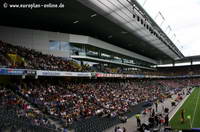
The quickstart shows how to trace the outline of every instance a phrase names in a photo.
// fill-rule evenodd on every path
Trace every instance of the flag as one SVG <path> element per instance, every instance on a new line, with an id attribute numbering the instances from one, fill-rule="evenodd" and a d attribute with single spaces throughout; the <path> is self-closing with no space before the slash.
<path id="1" fill-rule="evenodd" d="M 17 56 L 16 54 L 15 54 L 8 54 L 8 55 L 12 62 L 12 63 L 14 67 L 16 62 Z"/>
<path id="2" fill-rule="evenodd" d="M 14 66 L 15 66 L 16 62 L 20 63 L 24 63 L 25 65 L 25 61 L 24 58 L 21 57 L 16 54 L 8 54 L 8 55 L 10 58 Z"/>

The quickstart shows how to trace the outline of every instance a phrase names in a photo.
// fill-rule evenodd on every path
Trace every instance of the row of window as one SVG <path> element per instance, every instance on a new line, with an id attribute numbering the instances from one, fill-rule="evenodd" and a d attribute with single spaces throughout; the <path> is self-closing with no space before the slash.
<path id="1" fill-rule="evenodd" d="M 50 40 L 49 43 L 49 50 L 54 51 L 66 51 L 71 52 L 71 55 L 85 56 L 98 57 L 98 51 L 93 51 L 88 49 L 82 48 L 82 46 L 78 45 L 80 46 L 73 45 L 75 44 L 71 44 L 68 42 L 58 41 L 54 40 Z M 116 62 L 121 62 L 121 63 L 123 62 L 127 64 L 135 64 L 135 61 L 131 59 L 127 59 L 116 56 L 112 56 L 106 53 L 101 53 L 101 57 L 104 59 L 110 60 Z M 137 65 L 139 62 L 138 60 Z M 143 64 L 142 61 L 141 64 Z"/>
<path id="2" fill-rule="evenodd" d="M 60 41 L 50 40 L 49 43 L 49 50 L 54 51 L 68 51 L 70 47 L 69 43 L 67 42 Z"/>

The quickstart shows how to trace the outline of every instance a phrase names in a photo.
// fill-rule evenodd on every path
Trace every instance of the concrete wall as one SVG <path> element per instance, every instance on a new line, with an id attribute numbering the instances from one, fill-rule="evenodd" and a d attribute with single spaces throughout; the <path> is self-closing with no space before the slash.
<path id="1" fill-rule="evenodd" d="M 69 34 L 60 33 L 56 32 L 50 32 L 46 31 L 34 30 L 18 28 L 4 27 L 0 26 L 0 40 L 10 43 L 14 45 L 24 46 L 25 47 L 34 49 L 42 52 L 46 54 L 52 54 L 56 56 L 69 57 L 69 50 L 68 52 L 64 51 L 50 51 L 49 48 L 49 40 L 57 40 L 67 42 L 69 42 Z"/>

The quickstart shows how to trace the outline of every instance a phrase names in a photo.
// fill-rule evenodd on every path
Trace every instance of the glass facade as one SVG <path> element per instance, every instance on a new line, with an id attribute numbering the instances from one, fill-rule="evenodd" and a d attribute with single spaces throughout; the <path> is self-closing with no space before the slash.
<path id="1" fill-rule="evenodd" d="M 105 49 L 103 49 L 89 45 L 84 44 L 80 44 L 70 43 L 71 53 L 71 55 L 80 56 L 85 56 L 95 58 L 107 60 L 117 63 L 121 63 L 133 65 L 144 66 L 149 66 L 152 64 L 133 58 L 129 57 L 116 53 L 113 52 Z"/>
<path id="2" fill-rule="evenodd" d="M 75 43 L 71 43 L 60 41 L 54 40 L 50 40 L 49 43 L 49 50 L 54 51 L 65 51 L 70 53 L 70 55 L 75 56 L 85 56 L 100 59 L 106 60 L 110 61 L 114 63 L 122 63 L 131 65 L 146 66 L 151 66 L 151 64 L 145 62 L 137 59 L 125 56 L 108 50 L 99 48 L 94 46 L 83 44 Z"/>
<path id="3" fill-rule="evenodd" d="M 69 43 L 67 42 L 60 41 L 54 40 L 50 40 L 49 43 L 49 50 L 54 51 L 69 51 L 70 47 Z"/>
<path id="4" fill-rule="evenodd" d="M 86 55 L 85 50 L 83 44 L 70 43 L 71 56 L 72 55 L 81 56 L 85 56 Z"/>
<path id="5" fill-rule="evenodd" d="M 59 41 L 50 40 L 49 43 L 49 50 L 54 51 L 58 51 L 60 49 L 59 42 Z"/>
<path id="6" fill-rule="evenodd" d="M 63 51 L 68 51 L 70 48 L 70 46 L 68 42 L 60 42 L 60 50 Z"/>

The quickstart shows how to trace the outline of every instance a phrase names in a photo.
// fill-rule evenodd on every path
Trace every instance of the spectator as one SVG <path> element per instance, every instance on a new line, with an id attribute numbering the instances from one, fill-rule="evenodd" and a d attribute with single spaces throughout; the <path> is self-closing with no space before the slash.
<path id="1" fill-rule="evenodd" d="M 168 126 L 169 126 L 169 118 L 168 114 L 166 114 L 165 119 L 165 125 Z"/>

